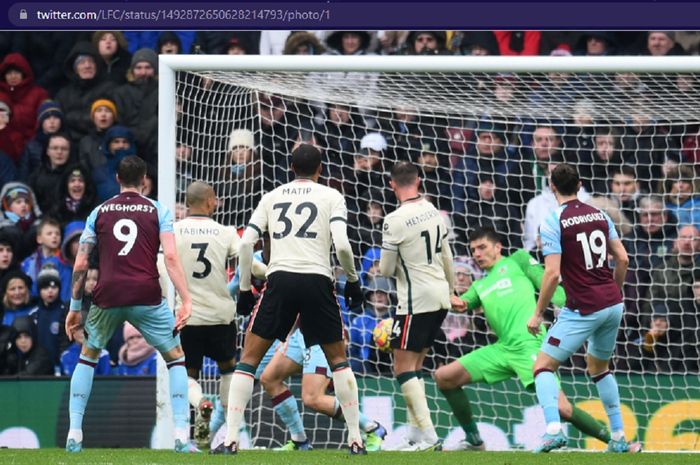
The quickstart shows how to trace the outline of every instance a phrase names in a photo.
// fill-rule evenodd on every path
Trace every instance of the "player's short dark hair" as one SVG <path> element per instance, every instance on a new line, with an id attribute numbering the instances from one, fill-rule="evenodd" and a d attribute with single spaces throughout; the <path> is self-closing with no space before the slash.
<path id="1" fill-rule="evenodd" d="M 123 158 L 119 163 L 117 173 L 121 184 L 126 187 L 139 187 L 141 180 L 146 174 L 147 170 L 147 166 L 144 160 L 143 160 L 137 156 L 130 155 Z"/>
<path id="2" fill-rule="evenodd" d="M 634 178 L 636 181 L 637 175 L 635 170 L 632 166 L 628 165 L 620 165 L 613 168 L 611 172 L 611 178 L 618 174 L 620 174 Z"/>
<path id="3" fill-rule="evenodd" d="M 418 177 L 418 168 L 412 163 L 408 161 L 398 161 L 391 169 L 391 179 L 397 186 L 402 187 L 413 184 Z"/>
<path id="4" fill-rule="evenodd" d="M 567 163 L 561 163 L 555 167 L 551 174 L 551 182 L 559 193 L 564 196 L 575 195 L 578 191 L 580 182 L 579 175 L 575 167 Z"/>
<path id="5" fill-rule="evenodd" d="M 321 163 L 321 154 L 319 149 L 313 145 L 304 143 L 299 145 L 292 153 L 292 167 L 297 176 L 311 176 L 315 174 Z"/>
<path id="6" fill-rule="evenodd" d="M 493 227 L 489 226 L 479 226 L 472 231 L 469 236 L 469 243 L 481 239 L 485 239 L 492 242 L 502 244 L 502 240 L 500 235 L 498 233 Z"/>

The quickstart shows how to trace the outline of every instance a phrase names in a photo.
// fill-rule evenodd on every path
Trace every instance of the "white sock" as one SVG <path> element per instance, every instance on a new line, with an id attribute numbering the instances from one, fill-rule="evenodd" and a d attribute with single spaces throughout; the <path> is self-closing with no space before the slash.
<path id="1" fill-rule="evenodd" d="M 227 431 L 224 443 L 227 446 L 234 442 L 238 442 L 240 426 L 248 403 L 251 399 L 254 385 L 254 376 L 246 372 L 237 371 L 232 375 L 228 397 L 228 403 L 226 423 L 227 423 Z"/>
<path id="2" fill-rule="evenodd" d="M 434 426 L 430 417 L 430 413 L 424 391 L 420 382 L 417 378 L 413 378 L 401 384 L 401 389 L 407 406 L 413 415 L 421 434 L 421 440 L 434 444 L 438 439 Z"/>
<path id="3" fill-rule="evenodd" d="M 363 444 L 361 437 L 359 426 L 359 411 L 358 390 L 356 381 L 352 371 L 348 366 L 340 369 L 335 370 L 332 374 L 336 397 L 340 403 L 343 414 L 348 430 L 348 440 L 349 444 L 356 442 L 359 444 Z"/>
<path id="4" fill-rule="evenodd" d="M 188 400 L 190 404 L 194 409 L 198 408 L 203 397 L 203 394 L 201 386 L 194 378 L 188 377 Z"/>
<path id="5" fill-rule="evenodd" d="M 73 439 L 76 443 L 81 443 L 83 439 L 83 433 L 81 429 L 69 429 L 67 438 L 69 439 L 67 440 Z"/>
<path id="6" fill-rule="evenodd" d="M 174 438 L 175 440 L 179 440 L 183 443 L 187 443 L 189 440 L 189 429 L 178 428 L 174 428 Z"/>
<path id="7" fill-rule="evenodd" d="M 233 375 L 233 373 L 222 374 L 220 380 L 220 399 L 221 403 L 224 408 L 224 411 L 226 411 L 228 404 L 228 399 L 231 382 Z"/>
<path id="8" fill-rule="evenodd" d="M 555 435 L 560 433 L 562 429 L 562 426 L 560 422 L 551 422 L 546 425 L 546 433 L 551 435 Z"/>
<path id="9" fill-rule="evenodd" d="M 615 431 L 611 433 L 611 438 L 612 440 L 619 441 L 625 437 L 624 435 L 624 431 L 620 430 L 621 431 Z"/>

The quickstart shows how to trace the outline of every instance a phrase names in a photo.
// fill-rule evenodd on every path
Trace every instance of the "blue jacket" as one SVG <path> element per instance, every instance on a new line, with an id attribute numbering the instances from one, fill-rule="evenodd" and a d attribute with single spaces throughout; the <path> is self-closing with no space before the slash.
<path id="1" fill-rule="evenodd" d="M 23 307 L 13 310 L 4 309 L 3 314 L 2 325 L 11 326 L 13 322 L 16 318 L 25 316 L 29 316 L 31 312 L 35 307 L 35 302 L 30 300 L 30 303 Z"/>
<path id="2" fill-rule="evenodd" d="M 681 205 L 678 205 L 671 202 L 666 203 L 666 208 L 676 216 L 679 227 L 686 225 L 694 225 L 700 229 L 700 197 L 695 196 L 689 199 Z"/>
<path id="3" fill-rule="evenodd" d="M 39 304 L 31 310 L 30 315 L 34 320 L 37 327 L 37 343 L 48 351 L 52 364 L 57 367 L 60 363 L 60 345 L 62 324 L 65 320 L 66 308 L 64 304 L 58 299 L 47 306 L 40 299 Z"/>
<path id="4" fill-rule="evenodd" d="M 31 278 L 33 282 L 31 290 L 31 295 L 38 298 L 37 278 L 39 273 L 47 263 L 51 263 L 55 269 L 59 272 L 61 283 L 60 300 L 67 303 L 71 297 L 72 268 L 61 260 L 59 256 L 55 255 L 44 257 L 41 252 L 41 247 L 37 251 L 25 259 L 21 264 L 21 270 Z"/>
<path id="5" fill-rule="evenodd" d="M 60 358 L 61 374 L 65 376 L 71 376 L 77 365 L 82 347 L 82 345 L 76 342 L 72 344 L 62 353 Z M 111 369 L 109 353 L 103 349 L 100 354 L 95 371 L 95 375 L 111 375 Z"/>
<path id="6" fill-rule="evenodd" d="M 157 352 L 154 352 L 151 356 L 139 364 L 133 365 L 118 364 L 116 371 L 117 375 L 130 376 L 135 376 L 156 375 L 157 359 Z"/>

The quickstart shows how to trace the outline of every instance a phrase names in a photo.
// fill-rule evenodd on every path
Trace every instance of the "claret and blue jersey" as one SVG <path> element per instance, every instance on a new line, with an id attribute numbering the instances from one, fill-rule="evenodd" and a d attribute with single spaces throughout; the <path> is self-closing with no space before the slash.
<path id="1" fill-rule="evenodd" d="M 96 244 L 99 258 L 99 276 L 93 299 L 94 304 L 102 308 L 107 308 L 131 305 L 160 305 L 162 297 L 156 260 L 160 245 L 160 234 L 164 232 L 173 232 L 173 221 L 171 213 L 158 202 L 133 192 L 124 192 L 113 197 L 94 209 L 89 216 L 79 242 Z"/>
<path id="2" fill-rule="evenodd" d="M 547 217 L 540 227 L 543 255 L 560 254 L 562 283 L 567 295 L 566 307 L 572 310 L 578 310 L 583 316 L 622 302 L 622 295 L 619 287 L 613 278 L 613 273 L 608 263 L 608 240 L 620 239 L 611 220 L 605 212 L 576 199 L 565 203 Z"/>

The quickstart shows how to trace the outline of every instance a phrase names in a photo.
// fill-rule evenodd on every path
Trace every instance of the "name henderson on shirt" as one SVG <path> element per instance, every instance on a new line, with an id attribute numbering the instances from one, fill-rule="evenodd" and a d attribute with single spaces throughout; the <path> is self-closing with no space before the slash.
<path id="1" fill-rule="evenodd" d="M 441 214 L 436 210 L 432 210 L 415 216 L 405 220 L 405 226 L 409 227 L 417 225 L 429 220 Z"/>
<path id="2" fill-rule="evenodd" d="M 605 216 L 601 213 L 589 213 L 589 214 L 570 217 L 560 221 L 563 228 L 567 228 L 568 227 L 576 224 L 587 223 L 595 221 L 605 221 Z"/>

